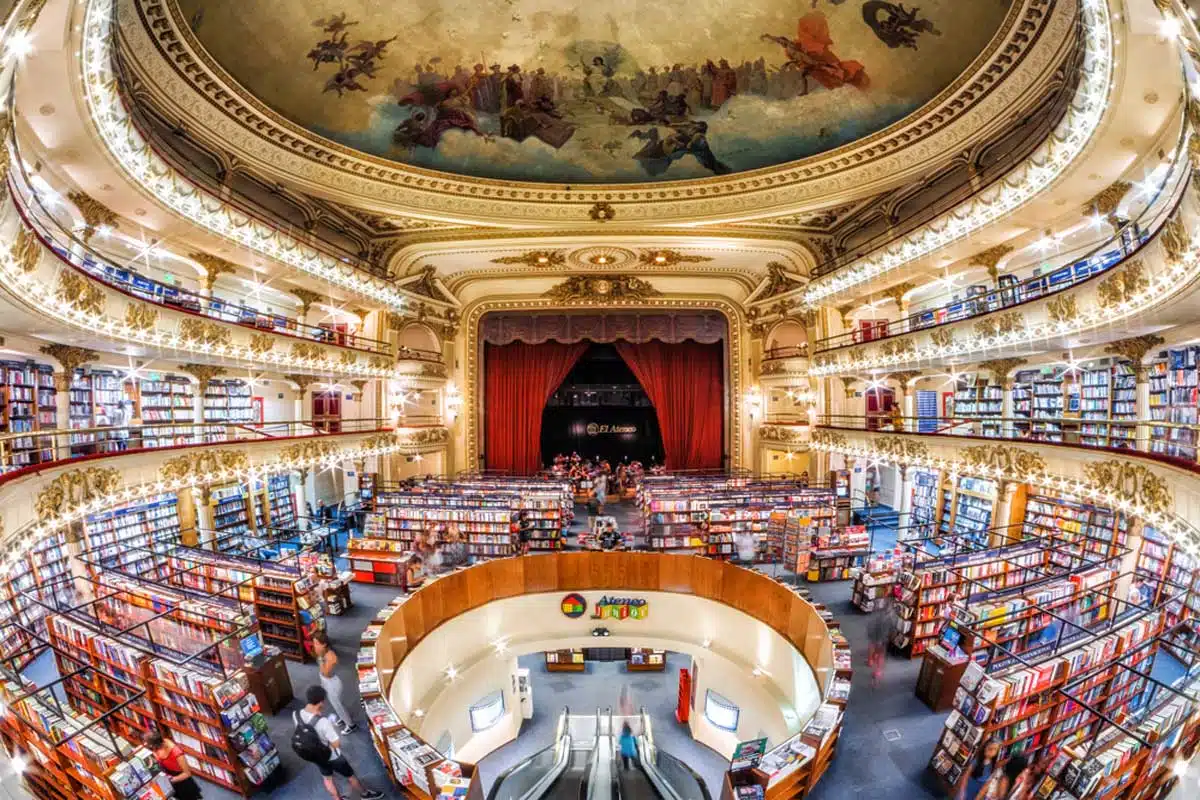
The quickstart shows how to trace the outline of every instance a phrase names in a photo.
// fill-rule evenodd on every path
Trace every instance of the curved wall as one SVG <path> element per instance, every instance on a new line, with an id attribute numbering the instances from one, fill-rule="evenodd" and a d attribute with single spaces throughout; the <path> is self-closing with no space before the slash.
<path id="1" fill-rule="evenodd" d="M 605 646 L 657 646 L 692 654 L 700 664 L 696 697 L 701 708 L 704 690 L 710 686 L 742 706 L 744 715 L 737 732 L 720 731 L 693 717 L 692 730 L 697 739 L 728 756 L 737 740 L 765 733 L 774 743 L 799 729 L 819 703 L 833 673 L 833 640 L 815 608 L 787 587 L 758 572 L 702 557 L 648 553 L 576 552 L 492 560 L 433 581 L 411 596 L 384 624 L 376 645 L 376 662 L 389 699 L 402 720 L 434 743 L 448 730 L 458 758 L 478 758 L 514 736 L 519 722 L 510 678 L 517 653 L 598 643 L 589 633 L 598 624 L 609 628 L 612 635 L 598 641 Z M 590 610 L 602 594 L 647 599 L 650 611 L 644 620 L 570 619 L 561 613 L 560 600 L 570 591 L 584 594 Z M 470 736 L 466 707 L 497 688 L 506 694 L 506 719 L 475 741 Z"/>

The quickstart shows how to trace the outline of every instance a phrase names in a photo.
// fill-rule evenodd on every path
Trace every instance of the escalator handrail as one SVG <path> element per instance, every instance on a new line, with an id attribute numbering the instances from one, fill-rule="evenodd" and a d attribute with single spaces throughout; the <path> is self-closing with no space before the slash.
<path id="1" fill-rule="evenodd" d="M 616 800 L 619 796 L 619 792 L 614 785 L 616 774 L 613 763 L 614 754 L 613 749 L 611 709 L 608 716 L 608 733 L 602 730 L 602 715 L 598 707 L 597 714 L 596 738 L 593 744 L 586 796 L 586 800 Z M 609 778 L 607 782 L 601 780 L 601 769 L 606 763 L 609 771 Z M 602 793 L 601 786 L 606 788 L 607 794 Z"/>
<path id="2" fill-rule="evenodd" d="M 558 748 L 554 765 L 528 790 L 518 800 L 537 800 L 542 797 L 564 772 L 569 762 L 572 749 L 572 741 L 569 733 L 565 733 L 553 746 Z"/>

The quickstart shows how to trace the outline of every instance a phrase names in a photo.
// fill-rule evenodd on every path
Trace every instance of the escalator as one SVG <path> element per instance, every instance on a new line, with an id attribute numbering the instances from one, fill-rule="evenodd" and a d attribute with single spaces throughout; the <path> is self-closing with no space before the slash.
<path id="1" fill-rule="evenodd" d="M 596 753 L 595 749 L 590 750 L 574 749 L 570 754 L 566 768 L 543 797 L 549 800 L 586 800 L 586 793 L 593 757 Z"/>

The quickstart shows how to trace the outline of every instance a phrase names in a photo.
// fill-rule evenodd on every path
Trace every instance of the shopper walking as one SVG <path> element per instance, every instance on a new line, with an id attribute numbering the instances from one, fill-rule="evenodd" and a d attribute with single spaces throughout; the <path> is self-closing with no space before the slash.
<path id="1" fill-rule="evenodd" d="M 348 734 L 355 732 L 357 728 L 350 713 L 346 708 L 342 700 L 343 686 L 341 679 L 335 672 L 338 661 L 338 657 L 331 644 L 326 632 L 322 630 L 312 634 L 313 652 L 317 662 L 320 684 L 327 694 L 328 699 L 343 733 Z"/>
<path id="2" fill-rule="evenodd" d="M 1002 768 L 994 773 L 988 784 L 980 792 L 974 800 L 1015 800 L 1022 794 L 1028 763 L 1025 756 L 1018 754 L 1004 763 Z"/>
<path id="3" fill-rule="evenodd" d="M 886 659 L 886 651 L 892 625 L 892 607 L 890 598 L 886 596 L 879 600 L 882 606 L 873 612 L 868 621 L 869 646 L 868 657 L 868 663 L 872 670 L 872 688 L 879 688 L 882 682 Z"/>
<path id="4" fill-rule="evenodd" d="M 317 765 L 325 786 L 333 800 L 343 800 L 334 778 L 335 774 L 345 777 L 352 788 L 359 792 L 362 800 L 381 800 L 383 793 L 365 788 L 356 776 L 354 770 L 341 751 L 340 737 L 333 723 L 322 714 L 327 695 L 322 686 L 309 686 L 305 693 L 306 706 L 293 714 L 295 729 L 292 739 L 292 748 L 300 758 Z"/>
<path id="5" fill-rule="evenodd" d="M 973 761 L 970 769 L 965 770 L 957 796 L 958 800 L 974 800 L 979 796 L 980 792 L 989 782 L 995 772 L 999 759 L 1000 746 L 998 740 L 989 740 L 984 744 Z"/>
<path id="6" fill-rule="evenodd" d="M 636 740 L 628 723 L 624 723 L 621 732 L 619 739 L 619 747 L 622 764 L 622 769 L 626 770 L 630 769 L 632 760 L 636 758 L 637 754 Z"/>
<path id="7" fill-rule="evenodd" d="M 174 791 L 174 797 L 178 800 L 199 800 L 202 796 L 200 788 L 190 771 L 182 749 L 174 742 L 156 730 L 145 734 L 143 741 L 146 747 L 151 751 L 160 767 L 168 776 Z"/>

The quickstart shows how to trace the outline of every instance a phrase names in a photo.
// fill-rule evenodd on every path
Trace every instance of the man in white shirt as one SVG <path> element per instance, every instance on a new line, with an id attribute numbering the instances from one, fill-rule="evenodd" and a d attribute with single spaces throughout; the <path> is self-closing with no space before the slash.
<path id="1" fill-rule="evenodd" d="M 353 769 L 341 751 L 339 733 L 330 719 L 322 715 L 323 707 L 327 697 L 326 689 L 318 685 L 308 687 L 305 696 L 307 705 L 298 712 L 299 719 L 304 723 L 313 727 L 321 740 L 330 749 L 330 759 L 323 763 L 315 761 L 320 771 L 326 788 L 334 800 L 341 800 L 334 777 L 335 773 L 346 778 L 352 788 L 358 791 L 363 800 L 380 800 L 385 795 L 378 791 L 366 789 L 356 777 Z"/>

